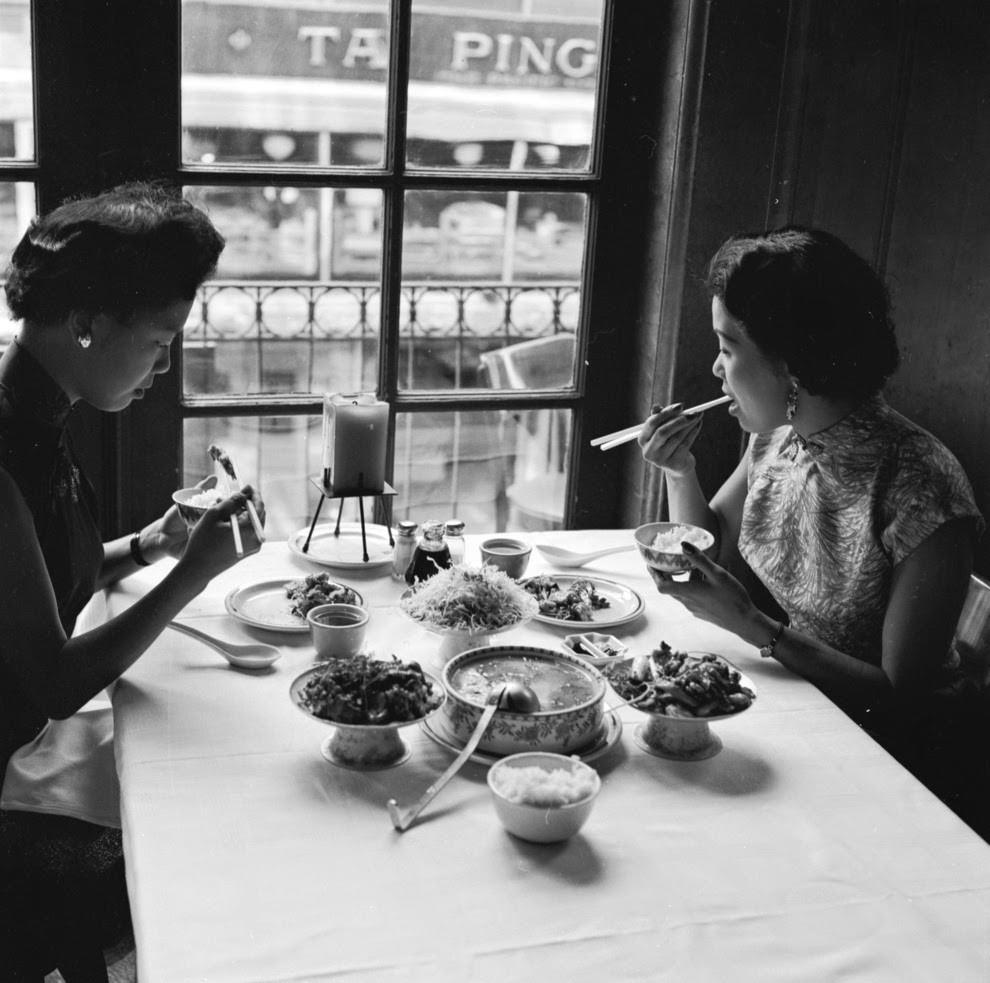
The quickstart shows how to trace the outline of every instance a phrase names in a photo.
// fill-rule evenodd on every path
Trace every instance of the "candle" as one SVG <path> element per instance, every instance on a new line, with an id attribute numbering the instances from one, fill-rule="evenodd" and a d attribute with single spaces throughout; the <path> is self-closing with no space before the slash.
<path id="1" fill-rule="evenodd" d="M 372 394 L 329 394 L 324 397 L 324 481 L 336 495 L 349 494 L 379 494 L 384 490 L 388 415 L 388 403 L 376 400 Z"/>

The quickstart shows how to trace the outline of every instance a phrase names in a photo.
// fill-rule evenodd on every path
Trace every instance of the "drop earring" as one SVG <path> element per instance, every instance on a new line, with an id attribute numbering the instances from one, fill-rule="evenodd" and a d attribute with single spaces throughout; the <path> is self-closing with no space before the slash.
<path id="1" fill-rule="evenodd" d="M 786 396 L 786 417 L 789 422 L 793 420 L 798 408 L 798 400 L 799 396 L 798 385 L 796 382 L 792 382 Z"/>
<path id="2" fill-rule="evenodd" d="M 79 346 L 84 349 L 88 349 L 92 343 L 92 335 L 87 333 L 78 336 L 77 339 Z"/>

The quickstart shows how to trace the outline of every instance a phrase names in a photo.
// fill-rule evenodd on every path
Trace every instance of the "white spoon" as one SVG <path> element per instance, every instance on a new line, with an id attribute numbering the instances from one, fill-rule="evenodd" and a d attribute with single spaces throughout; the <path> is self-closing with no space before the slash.
<path id="1" fill-rule="evenodd" d="M 234 666 L 247 669 L 258 669 L 267 668 L 282 656 L 278 648 L 264 643 L 235 643 L 219 639 L 181 622 L 171 621 L 169 627 L 199 640 L 221 654 Z"/>
<path id="2" fill-rule="evenodd" d="M 637 544 L 633 543 L 627 545 L 600 550 L 592 552 L 579 553 L 553 546 L 540 544 L 534 544 L 536 549 L 557 566 L 568 568 L 575 568 L 580 567 L 594 560 L 608 555 L 635 549 Z"/>

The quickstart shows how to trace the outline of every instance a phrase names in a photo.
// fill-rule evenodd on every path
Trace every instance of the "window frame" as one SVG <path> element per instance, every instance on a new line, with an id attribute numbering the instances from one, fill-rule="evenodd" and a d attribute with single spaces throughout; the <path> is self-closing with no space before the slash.
<path id="1" fill-rule="evenodd" d="M 377 390 L 391 405 L 390 466 L 396 414 L 434 411 L 563 408 L 572 413 L 564 525 L 571 528 L 628 524 L 629 503 L 639 501 L 641 470 L 624 455 L 589 451 L 584 436 L 622 427 L 653 394 L 655 373 L 640 357 L 657 349 L 658 307 L 655 285 L 645 289 L 643 277 L 655 254 L 658 214 L 671 165 L 660 126 L 665 59 L 681 62 L 689 13 L 706 5 L 700 0 L 683 0 L 648 10 L 609 0 L 600 49 L 623 54 L 602 60 L 597 130 L 589 172 L 578 174 L 502 174 L 404 169 L 404 136 L 388 142 L 386 168 L 263 172 L 254 167 L 212 169 L 181 164 L 180 94 L 180 4 L 175 0 L 145 0 L 138 11 L 126 0 L 79 8 L 54 0 L 34 0 L 34 37 L 37 78 L 37 163 L 3 167 L 4 179 L 34 181 L 43 212 L 68 195 L 89 193 L 131 178 L 160 178 L 178 185 L 254 183 L 260 176 L 289 186 L 376 187 L 385 191 L 384 236 L 386 255 L 401 248 L 403 192 L 420 188 L 464 187 L 470 190 L 575 191 L 588 195 L 588 224 L 574 384 L 568 391 L 400 393 L 397 386 L 400 273 L 396 260 L 382 280 L 382 346 Z M 320 413 L 320 397 L 185 399 L 181 391 L 181 345 L 177 343 L 173 367 L 140 402 L 116 417 L 82 411 L 86 464 L 101 491 L 107 533 L 127 531 L 160 513 L 181 474 L 183 419 L 203 415 L 247 416 Z M 404 79 L 409 56 L 406 38 L 411 17 L 411 0 L 398 0 L 391 24 L 389 107 L 401 119 L 405 106 Z M 642 187 L 645 207 L 628 195 L 629 187 Z"/>

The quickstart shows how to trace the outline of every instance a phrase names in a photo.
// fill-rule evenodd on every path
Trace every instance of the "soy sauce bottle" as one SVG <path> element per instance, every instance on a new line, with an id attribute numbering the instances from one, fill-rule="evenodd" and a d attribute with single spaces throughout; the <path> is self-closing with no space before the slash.
<path id="1" fill-rule="evenodd" d="M 445 540 L 445 527 L 443 522 L 436 520 L 423 521 L 421 528 L 422 534 L 405 575 L 406 582 L 411 585 L 435 575 L 441 570 L 452 566 L 451 555 Z"/>

